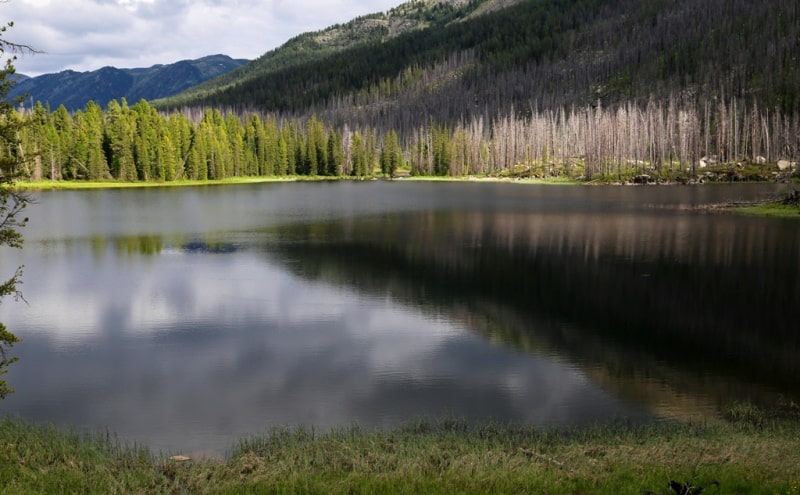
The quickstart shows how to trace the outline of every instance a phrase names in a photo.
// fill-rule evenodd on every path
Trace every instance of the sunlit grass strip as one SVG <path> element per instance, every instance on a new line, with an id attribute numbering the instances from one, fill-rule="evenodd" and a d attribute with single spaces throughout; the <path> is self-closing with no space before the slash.
<path id="1" fill-rule="evenodd" d="M 479 175 L 461 176 L 438 176 L 414 175 L 395 178 L 395 180 L 402 181 L 457 182 L 495 182 L 521 184 L 548 185 L 576 185 L 585 183 L 585 182 L 565 177 L 558 176 L 542 178 L 537 178 L 502 176 L 483 176 Z"/>
<path id="2" fill-rule="evenodd" d="M 175 461 L 163 456 L 153 456 L 139 447 L 125 447 L 108 435 L 87 437 L 34 426 L 14 420 L 0 421 L 0 493 L 464 493 L 639 494 L 645 491 L 668 493 L 669 479 L 704 487 L 718 479 L 722 493 L 783 494 L 798 495 L 800 436 L 800 421 L 772 420 L 752 410 L 742 410 L 734 423 L 694 424 L 663 423 L 637 427 L 626 423 L 563 431 L 542 430 L 529 426 L 490 424 L 474 426 L 460 420 L 418 421 L 390 431 L 366 430 L 355 427 L 321 433 L 307 428 L 276 429 L 268 435 L 240 441 L 225 462 Z"/>
<path id="3" fill-rule="evenodd" d="M 41 181 L 37 182 L 21 181 L 15 182 L 14 187 L 25 190 L 67 190 L 100 189 L 171 187 L 206 186 L 234 184 L 249 184 L 283 182 L 314 181 L 326 181 L 344 179 L 325 176 L 266 176 L 262 177 L 238 177 L 216 180 L 192 180 L 128 182 L 120 181 Z"/>
<path id="4" fill-rule="evenodd" d="M 233 184 L 250 184 L 284 182 L 325 181 L 336 181 L 343 180 L 350 181 L 371 180 L 371 177 L 362 178 L 346 176 L 341 177 L 293 175 L 289 176 L 239 177 L 217 180 L 202 180 L 150 181 L 133 182 L 115 181 L 19 181 L 14 184 L 16 188 L 26 190 L 74 190 L 168 187 L 207 186 Z M 477 181 L 486 182 L 503 182 L 523 184 L 552 184 L 563 185 L 580 184 L 580 181 L 564 177 L 532 178 L 522 177 L 486 176 L 462 176 L 458 177 L 442 176 L 404 176 L 393 179 L 399 181 L 432 181 L 465 182 Z M 378 179 L 388 180 L 385 176 Z"/>

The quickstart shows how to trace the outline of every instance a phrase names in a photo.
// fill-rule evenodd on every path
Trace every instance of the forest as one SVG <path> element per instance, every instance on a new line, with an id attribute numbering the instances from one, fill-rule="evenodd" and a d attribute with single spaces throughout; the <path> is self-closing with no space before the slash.
<path id="1" fill-rule="evenodd" d="M 800 151 L 800 8 L 795 1 L 691 0 L 524 0 L 475 16 L 483 2 L 475 0 L 426 10 L 424 2 L 409 2 L 387 13 L 367 16 L 319 33 L 303 34 L 253 63 L 175 98 L 131 104 L 115 99 L 104 108 L 93 102 L 74 112 L 42 106 L 20 107 L 14 117 L 24 121 L 19 146 L 0 152 L 19 156 L 31 180 L 146 181 L 215 180 L 233 177 L 295 175 L 333 177 L 495 175 L 625 180 L 637 177 L 701 180 L 717 169 L 714 179 L 743 180 L 783 178 L 795 170 Z M 428 24 L 391 37 L 387 30 L 407 22 Z M 333 45 L 320 44 L 328 37 Z"/>
<path id="2" fill-rule="evenodd" d="M 607 108 L 601 106 L 541 111 L 522 116 L 515 112 L 501 113 L 486 121 L 481 115 L 452 124 L 430 121 L 405 134 L 371 127 L 332 126 L 316 116 L 289 118 L 254 112 L 224 112 L 211 108 L 162 113 L 144 99 L 132 105 L 114 100 L 104 109 L 92 102 L 80 111 L 70 113 L 62 106 L 53 112 L 39 104 L 32 109 L 12 113 L 22 124 L 17 147 L 1 151 L 20 159 L 21 171 L 32 180 L 133 181 L 215 180 L 237 177 L 268 176 L 393 177 L 399 172 L 421 176 L 512 176 L 628 179 L 643 175 L 658 178 L 696 178 L 714 166 L 731 165 L 730 180 L 753 179 L 735 171 L 746 165 L 755 166 L 764 180 L 797 170 L 794 160 L 800 153 L 800 114 L 790 115 L 736 99 L 706 104 L 701 111 L 670 99 L 666 104 L 653 100 L 642 106 L 631 103 Z"/>

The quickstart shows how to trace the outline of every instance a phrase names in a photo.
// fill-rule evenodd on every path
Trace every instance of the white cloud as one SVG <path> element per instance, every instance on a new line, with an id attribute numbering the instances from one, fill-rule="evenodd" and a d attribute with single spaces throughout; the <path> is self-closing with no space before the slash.
<path id="1" fill-rule="evenodd" d="M 238 58 L 254 59 L 300 33 L 322 29 L 333 24 L 345 22 L 357 16 L 387 10 L 399 4 L 404 0 L 365 0 L 359 1 L 325 0 L 57 0 L 11 0 L 0 4 L 0 22 L 14 21 L 15 26 L 5 34 L 8 40 L 31 46 L 44 53 L 20 56 L 16 63 L 18 72 L 31 75 L 56 72 L 68 69 L 80 71 L 95 70 L 108 65 L 124 68 L 145 67 L 221 53 Z"/>

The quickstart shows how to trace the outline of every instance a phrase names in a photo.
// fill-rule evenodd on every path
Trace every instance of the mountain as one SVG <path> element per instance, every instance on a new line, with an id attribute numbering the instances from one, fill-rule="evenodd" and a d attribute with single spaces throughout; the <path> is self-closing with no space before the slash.
<path id="1" fill-rule="evenodd" d="M 250 109 L 294 115 L 316 114 L 330 122 L 410 130 L 431 120 L 453 123 L 479 114 L 490 120 L 514 108 L 516 113 L 575 107 L 673 101 L 700 107 L 735 98 L 790 115 L 800 114 L 800 6 L 796 0 L 703 0 L 493 0 L 412 0 L 388 12 L 367 16 L 319 32 L 302 35 L 229 74 L 157 104 L 162 108 L 211 105 L 235 109 Z"/>
<path id="2" fill-rule="evenodd" d="M 125 98 L 132 103 L 142 99 L 152 100 L 173 95 L 246 64 L 248 60 L 234 59 L 224 55 L 213 55 L 194 60 L 185 60 L 165 65 L 156 65 L 148 68 L 120 69 L 112 67 L 105 67 L 95 71 L 85 72 L 66 71 L 22 79 L 13 86 L 9 94 L 10 98 L 26 95 L 33 100 L 48 104 L 53 109 L 63 104 L 68 110 L 73 111 L 84 107 L 88 101 L 93 101 L 104 107 L 110 100 Z"/>
<path id="3" fill-rule="evenodd" d="M 440 29 L 450 23 L 464 19 L 474 18 L 518 3 L 523 0 L 412 0 L 388 11 L 375 13 L 358 17 L 344 24 L 336 24 L 320 31 L 304 33 L 291 39 L 278 48 L 270 51 L 253 61 L 229 73 L 187 90 L 177 98 L 171 98 L 168 104 L 172 106 L 210 99 L 220 92 L 233 91 L 244 84 L 259 85 L 265 76 L 271 74 L 281 74 L 329 60 L 358 48 L 370 50 L 406 34 L 420 33 L 430 29 Z"/>

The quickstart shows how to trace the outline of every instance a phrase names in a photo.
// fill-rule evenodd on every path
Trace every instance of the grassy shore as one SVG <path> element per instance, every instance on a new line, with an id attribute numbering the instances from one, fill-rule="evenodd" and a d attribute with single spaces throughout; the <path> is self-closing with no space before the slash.
<path id="1" fill-rule="evenodd" d="M 800 207 L 796 206 L 775 204 L 766 204 L 744 207 L 737 208 L 736 211 L 747 215 L 773 217 L 790 218 L 800 218 Z"/>
<path id="2" fill-rule="evenodd" d="M 20 181 L 15 182 L 14 187 L 23 190 L 71 190 L 170 187 L 205 186 L 236 184 L 255 184 L 259 183 L 328 181 L 347 180 L 353 181 L 366 180 L 389 180 L 384 177 L 363 179 L 348 177 L 314 176 L 269 176 L 267 177 L 240 177 L 217 180 L 181 180 L 164 182 L 154 181 L 146 182 L 102 181 L 40 181 L 36 182 Z M 480 176 L 447 177 L 441 176 L 414 176 L 407 175 L 397 177 L 392 180 L 403 181 L 439 181 L 460 182 L 471 181 L 504 182 L 526 184 L 580 184 L 581 182 L 571 179 L 562 177 L 544 178 L 519 178 Z"/>
<path id="3" fill-rule="evenodd" d="M 762 202 L 758 204 L 748 205 L 736 208 L 735 211 L 749 215 L 789 218 L 800 218 L 800 189 L 795 189 L 785 194 L 782 198 L 774 200 Z"/>
<path id="4" fill-rule="evenodd" d="M 58 493 L 493 493 L 606 494 L 675 493 L 667 487 L 670 480 L 706 487 L 705 493 L 800 495 L 800 417 L 776 418 L 748 406 L 736 406 L 729 420 L 711 423 L 666 423 L 635 427 L 626 423 L 563 431 L 545 431 L 526 426 L 484 424 L 476 427 L 459 420 L 416 421 L 390 431 L 349 428 L 319 434 L 309 429 L 279 429 L 266 436 L 241 441 L 223 462 L 209 462 L 154 456 L 144 448 L 124 446 L 109 436 L 85 436 L 7 419 L 0 422 L 0 492 L 5 494 Z"/>

